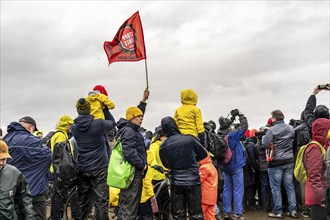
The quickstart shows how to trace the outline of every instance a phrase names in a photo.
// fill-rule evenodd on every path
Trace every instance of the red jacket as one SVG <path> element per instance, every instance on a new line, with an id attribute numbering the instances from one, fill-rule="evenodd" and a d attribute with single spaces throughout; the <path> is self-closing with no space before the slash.
<path id="1" fill-rule="evenodd" d="M 327 184 L 324 174 L 326 166 L 323 160 L 324 159 L 321 150 L 319 146 L 315 144 L 310 144 L 307 148 L 305 152 L 305 160 L 306 168 L 308 176 L 306 183 L 305 190 L 305 204 L 309 206 L 314 205 L 319 205 L 324 204 L 324 190 Z M 327 151 L 328 145 L 326 138 L 327 133 L 330 128 L 330 119 L 320 118 L 315 120 L 312 126 L 312 140 L 320 143 Z"/>
<path id="2" fill-rule="evenodd" d="M 218 188 L 218 175 L 217 171 L 212 163 L 209 153 L 208 156 L 199 162 L 200 164 L 199 172 L 202 190 L 202 204 L 213 205 L 215 205 L 217 200 Z"/>

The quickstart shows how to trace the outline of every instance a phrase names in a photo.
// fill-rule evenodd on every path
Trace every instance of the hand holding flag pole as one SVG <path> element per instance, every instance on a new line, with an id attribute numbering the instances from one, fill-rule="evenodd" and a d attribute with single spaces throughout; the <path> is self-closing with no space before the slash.
<path id="1" fill-rule="evenodd" d="M 107 41 L 104 42 L 104 49 L 106 53 L 109 63 L 109 65 L 114 62 L 128 62 L 137 61 L 145 59 L 145 63 L 146 77 L 147 89 L 148 87 L 148 77 L 146 57 L 146 52 L 145 48 L 143 31 L 142 24 L 140 18 L 138 10 L 128 19 L 122 24 L 114 38 L 111 42 Z"/>

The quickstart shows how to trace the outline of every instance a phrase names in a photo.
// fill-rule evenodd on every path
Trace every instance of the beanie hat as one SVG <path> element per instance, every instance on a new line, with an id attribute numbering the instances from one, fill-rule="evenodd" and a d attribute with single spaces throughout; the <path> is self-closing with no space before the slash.
<path id="1" fill-rule="evenodd" d="M 315 107 L 313 111 L 313 113 L 316 119 L 321 118 L 325 118 L 329 119 L 329 109 L 324 105 L 319 105 Z"/>
<path id="2" fill-rule="evenodd" d="M 129 107 L 126 111 L 126 119 L 129 120 L 130 120 L 138 116 L 144 115 L 143 114 L 143 113 L 139 108 L 132 106 L 133 107 Z"/>
<path id="3" fill-rule="evenodd" d="M 220 128 L 221 130 L 225 130 L 225 129 L 229 128 L 232 122 L 229 118 L 226 118 L 222 116 L 220 116 L 219 120 Z"/>
<path id="4" fill-rule="evenodd" d="M 79 115 L 89 115 L 90 113 L 90 103 L 85 98 L 81 98 L 77 101 L 76 105 L 77 111 Z"/>
<path id="5" fill-rule="evenodd" d="M 0 159 L 12 158 L 9 153 L 7 144 L 3 141 L 1 139 L 0 142 Z"/>
<path id="6" fill-rule="evenodd" d="M 94 91 L 98 91 L 107 96 L 108 96 L 108 94 L 105 88 L 101 85 L 96 85 L 93 89 Z"/>

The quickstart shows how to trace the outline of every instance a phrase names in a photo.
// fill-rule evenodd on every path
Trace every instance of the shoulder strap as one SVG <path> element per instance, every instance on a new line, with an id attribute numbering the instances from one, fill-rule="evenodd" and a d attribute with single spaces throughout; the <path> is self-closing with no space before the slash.
<path id="1" fill-rule="evenodd" d="M 123 130 L 118 138 L 117 136 L 116 139 L 116 140 L 113 146 L 117 146 L 118 142 L 120 141 L 123 134 L 126 129 L 127 128 L 123 128 Z"/>
<path id="2" fill-rule="evenodd" d="M 303 159 L 302 157 L 303 164 L 305 168 L 307 177 L 308 177 L 308 175 L 306 167 L 305 157 L 305 153 L 310 144 L 315 144 L 320 147 L 320 149 L 322 154 L 323 160 L 325 160 L 326 154 L 326 152 L 324 148 L 319 142 L 315 141 L 310 141 L 305 148 L 303 154 Z"/>
<path id="3" fill-rule="evenodd" d="M 316 141 L 311 141 L 310 144 L 313 144 L 311 143 L 318 145 L 319 146 L 323 156 L 323 159 L 324 161 L 326 156 L 326 152 L 325 148 L 321 145 L 322 144 Z"/>

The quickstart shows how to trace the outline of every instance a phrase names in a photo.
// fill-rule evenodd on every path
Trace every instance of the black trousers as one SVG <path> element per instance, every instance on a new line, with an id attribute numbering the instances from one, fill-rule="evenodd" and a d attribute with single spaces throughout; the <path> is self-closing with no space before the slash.
<path id="1" fill-rule="evenodd" d="M 108 220 L 108 205 L 109 189 L 106 183 L 107 173 L 107 169 L 106 168 L 98 170 L 87 172 L 79 173 L 79 176 L 77 192 L 77 202 L 76 219 L 79 220 L 83 219 L 87 219 L 89 214 L 91 205 L 94 204 L 95 208 L 95 216 L 96 220 Z"/>
<path id="2" fill-rule="evenodd" d="M 138 216 L 137 220 L 153 220 L 153 213 L 152 211 L 150 199 L 149 199 L 144 203 L 140 203 L 138 214 Z"/>
<path id="3" fill-rule="evenodd" d="M 327 220 L 327 216 L 326 209 L 323 207 L 319 205 L 315 205 L 310 207 L 311 209 L 311 216 L 312 220 Z"/>
<path id="4" fill-rule="evenodd" d="M 42 194 L 32 197 L 33 209 L 35 213 L 35 219 L 38 220 L 46 220 L 46 204 L 45 193 L 42 193 Z"/>
<path id="5" fill-rule="evenodd" d="M 63 217 L 64 210 L 64 206 L 67 200 L 69 188 L 64 187 L 63 183 L 59 180 L 57 180 L 56 182 L 55 180 L 52 190 L 52 195 L 51 199 L 52 203 L 51 204 L 51 219 L 54 220 L 61 220 Z"/>
<path id="6" fill-rule="evenodd" d="M 133 220 L 137 219 L 140 202 L 142 191 L 142 183 L 143 185 L 142 179 L 134 177 L 133 181 L 127 189 L 122 189 L 119 196 L 118 215 L 118 220 Z"/>
<path id="7" fill-rule="evenodd" d="M 204 219 L 201 201 L 202 199 L 201 187 L 200 185 L 194 186 L 183 186 L 171 185 L 171 202 L 172 216 L 174 220 L 186 220 L 186 208 L 188 208 L 189 218 L 195 220 L 202 220 Z"/>

